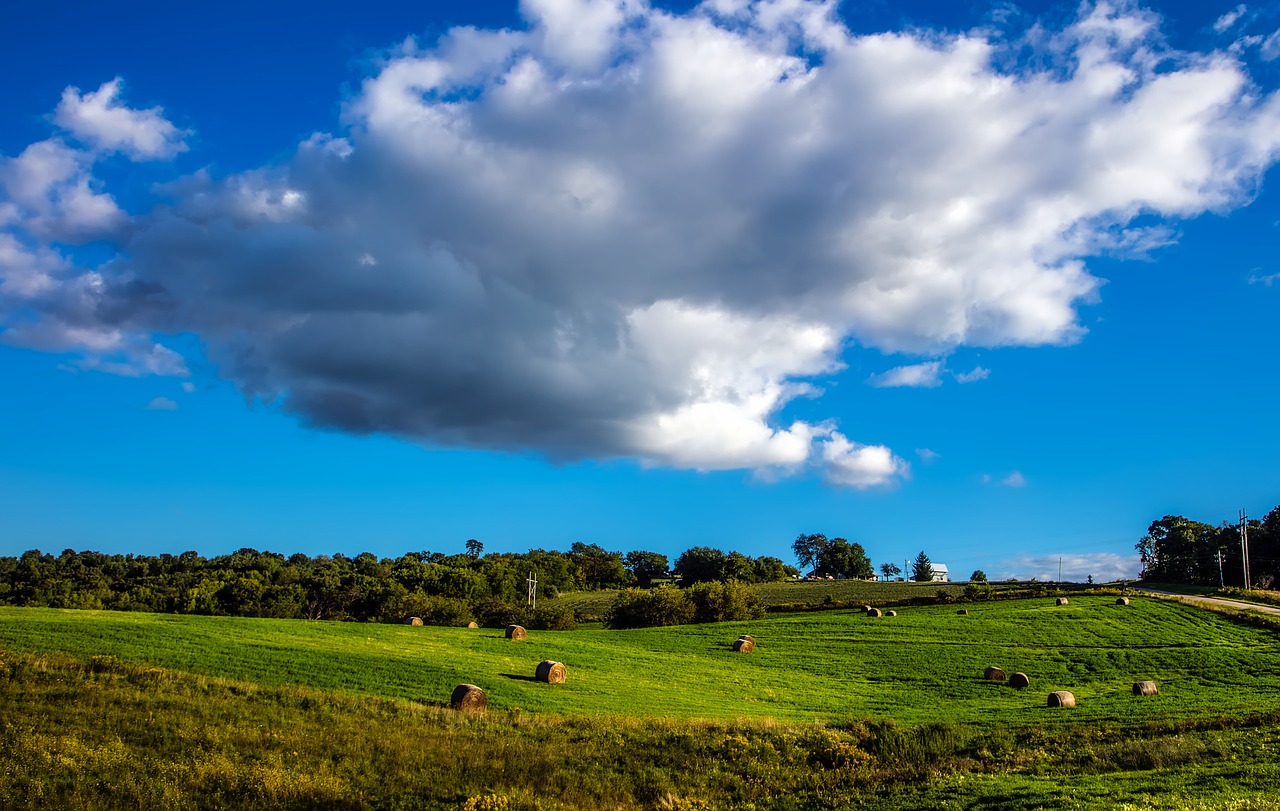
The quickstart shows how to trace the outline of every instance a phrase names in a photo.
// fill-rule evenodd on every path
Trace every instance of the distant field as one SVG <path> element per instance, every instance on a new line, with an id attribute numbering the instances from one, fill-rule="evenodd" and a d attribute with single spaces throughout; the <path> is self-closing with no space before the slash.
<path id="1" fill-rule="evenodd" d="M 1073 597 L 1070 606 L 1057 607 L 1052 598 L 971 604 L 965 617 L 949 606 L 909 607 L 893 618 L 870 619 L 855 611 L 784 614 L 753 622 L 620 631 L 531 632 L 528 641 L 509 642 L 499 630 L 0 608 L 0 646 L 25 653 L 60 651 L 83 657 L 100 656 L 269 685 L 292 685 L 432 703 L 444 702 L 456 683 L 483 685 L 494 708 L 675 718 L 821 720 L 881 717 L 912 723 L 936 720 L 995 722 L 1190 718 L 1207 710 L 1243 712 L 1280 710 L 1280 643 L 1267 631 L 1234 624 L 1195 608 L 1141 597 L 1123 608 L 1110 597 Z M 1034 688 L 1021 692 L 982 682 L 979 677 L 988 664 L 1029 673 Z M 545 658 L 565 662 L 571 679 L 556 690 L 531 680 L 538 662 Z M 1045 712 L 1044 695 L 1059 688 L 1076 692 L 1081 705 L 1070 714 Z M 1163 689 L 1158 701 L 1136 701 L 1129 692 L 1133 681 L 1159 679 Z M 758 647 L 754 655 L 735 654 L 729 646 L 742 632 L 755 635 Z"/>
<path id="2" fill-rule="evenodd" d="M 791 581 L 750 585 L 750 590 L 758 595 L 768 609 L 809 607 L 818 608 L 833 602 L 847 607 L 859 603 L 871 603 L 877 605 L 893 605 L 923 597 L 935 597 L 939 592 L 955 597 L 964 593 L 965 583 L 866 582 L 851 580 L 827 581 Z M 617 595 L 615 590 L 567 593 L 556 598 L 556 603 L 569 606 L 577 616 L 588 622 L 599 622 Z M 1006 586 L 994 583 L 991 588 L 998 590 Z"/>

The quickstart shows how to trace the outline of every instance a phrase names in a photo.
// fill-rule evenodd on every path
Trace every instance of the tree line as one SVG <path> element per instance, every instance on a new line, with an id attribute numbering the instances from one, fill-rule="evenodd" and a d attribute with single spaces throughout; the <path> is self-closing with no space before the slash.
<path id="1" fill-rule="evenodd" d="M 355 556 L 284 554 L 247 548 L 209 559 L 191 551 L 176 555 L 115 555 L 67 549 L 58 556 L 32 549 L 17 557 L 0 557 L 0 605 L 285 618 L 396 622 L 415 615 L 430 624 L 453 625 L 473 621 L 492 627 L 519 621 L 535 628 L 571 628 L 574 618 L 552 600 L 562 591 L 647 587 L 672 575 L 666 555 L 650 551 L 614 552 L 594 544 L 574 543 L 567 552 L 533 549 L 525 553 L 484 554 L 482 542 L 468 540 L 465 554 L 416 551 L 394 558 L 380 558 L 367 551 Z M 764 582 L 794 577 L 799 571 L 773 556 L 754 557 L 696 546 L 679 556 L 673 568 L 681 586 L 723 581 Z M 540 601 L 535 612 L 525 607 L 529 574 L 536 574 Z"/>
<path id="2" fill-rule="evenodd" d="M 1180 515 L 1168 515 L 1151 523 L 1146 535 L 1135 544 L 1144 568 L 1141 577 L 1145 581 L 1269 589 L 1276 585 L 1280 572 L 1280 505 L 1261 519 L 1250 519 L 1245 523 L 1252 583 L 1244 584 L 1241 525 L 1227 521 L 1214 525 L 1192 520 Z"/>

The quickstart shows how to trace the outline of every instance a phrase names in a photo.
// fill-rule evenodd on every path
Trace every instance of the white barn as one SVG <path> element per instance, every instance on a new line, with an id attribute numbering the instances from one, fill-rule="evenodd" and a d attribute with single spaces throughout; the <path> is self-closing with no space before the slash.
<path id="1" fill-rule="evenodd" d="M 948 567 L 944 564 L 936 564 L 931 564 L 933 576 L 933 582 L 950 582 L 949 572 Z"/>

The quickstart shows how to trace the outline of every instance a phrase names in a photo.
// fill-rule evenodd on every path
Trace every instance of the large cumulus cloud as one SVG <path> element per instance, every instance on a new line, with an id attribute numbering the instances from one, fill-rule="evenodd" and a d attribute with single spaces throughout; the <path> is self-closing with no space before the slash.
<path id="1" fill-rule="evenodd" d="M 866 488 L 906 476 L 908 466 L 888 448 L 845 436 L 875 434 L 875 427 L 779 420 L 786 403 L 819 391 L 852 346 L 940 359 L 956 347 L 1069 344 L 1083 336 L 1076 310 L 1100 288 L 1084 261 L 1099 253 L 1147 250 L 1172 238 L 1162 222 L 1241 204 L 1274 158 L 1280 133 L 1280 103 L 1252 85 L 1236 52 L 1179 53 L 1162 46 L 1156 16 L 1135 7 L 1097 4 L 1061 31 L 1032 30 L 1013 44 L 998 32 L 853 34 L 828 3 L 799 0 L 709 0 L 686 15 L 667 13 L 638 0 L 525 0 L 525 30 L 456 29 L 434 44 L 409 42 L 389 55 L 347 104 L 339 128 L 310 138 L 279 164 L 218 178 L 200 174 L 171 184 L 164 204 L 127 220 L 86 178 L 95 150 L 114 149 L 138 159 L 176 155 L 184 137 L 155 109 L 127 113 L 112 106 L 120 85 L 65 95 L 56 120 L 86 146 L 47 141 L 48 182 L 22 182 L 26 152 L 0 168 L 9 196 L 0 299 L 8 340 L 64 347 L 78 342 L 89 358 L 121 349 L 165 333 L 196 332 L 220 370 L 250 394 L 277 400 L 312 424 L 474 447 L 534 450 L 565 458 L 626 456 L 651 464 L 701 469 L 749 468 L 776 474 L 817 467 L 833 483 Z M 50 238 L 75 232 L 58 195 L 83 202 L 96 230 L 113 228 L 120 255 L 85 274 L 50 253 Z M 181 361 L 135 345 L 127 357 L 182 372 Z"/>

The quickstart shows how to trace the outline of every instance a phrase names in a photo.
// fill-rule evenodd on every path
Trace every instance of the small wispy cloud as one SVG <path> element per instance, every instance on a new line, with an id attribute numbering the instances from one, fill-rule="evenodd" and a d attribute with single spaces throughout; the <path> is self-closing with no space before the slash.
<path id="1" fill-rule="evenodd" d="M 183 392 L 189 394 L 195 392 L 195 384 L 190 381 L 184 381 L 181 385 Z"/>
<path id="2" fill-rule="evenodd" d="M 165 397 L 156 397 L 146 406 L 146 410 L 161 411 L 176 411 L 179 405 L 172 399 Z"/>
<path id="3" fill-rule="evenodd" d="M 870 375 L 867 379 L 867 383 L 877 388 L 900 387 L 919 387 L 930 388 L 939 386 L 941 382 L 939 377 L 943 369 L 943 361 L 931 361 L 923 363 L 896 367 L 882 373 Z"/>
<path id="4" fill-rule="evenodd" d="M 941 457 L 940 454 L 928 448 L 918 448 L 914 451 L 920 459 L 925 463 L 930 463 Z"/>
<path id="5" fill-rule="evenodd" d="M 1249 285 L 1260 284 L 1270 288 L 1276 281 L 1280 280 L 1280 273 L 1269 274 L 1261 277 L 1255 274 L 1249 276 L 1248 281 Z"/>
<path id="6" fill-rule="evenodd" d="M 1259 49 L 1259 55 L 1266 61 L 1273 61 L 1280 56 L 1280 29 L 1269 36 L 1261 45 Z"/>
<path id="7" fill-rule="evenodd" d="M 1005 487 L 1020 488 L 1026 486 L 1027 482 L 1023 474 L 1019 471 L 1015 470 L 1002 478 L 997 479 L 990 474 L 986 473 L 980 474 L 979 481 L 983 484 L 998 484 Z"/>
<path id="8" fill-rule="evenodd" d="M 1213 29 L 1218 33 L 1224 33 L 1234 25 L 1245 13 L 1247 9 L 1245 4 L 1240 4 L 1234 9 L 1224 14 L 1217 19 L 1213 25 Z"/>
<path id="9" fill-rule="evenodd" d="M 965 384 L 975 382 L 986 379 L 990 376 L 990 370 L 981 366 L 977 366 L 969 372 L 954 374 L 958 383 Z"/>

